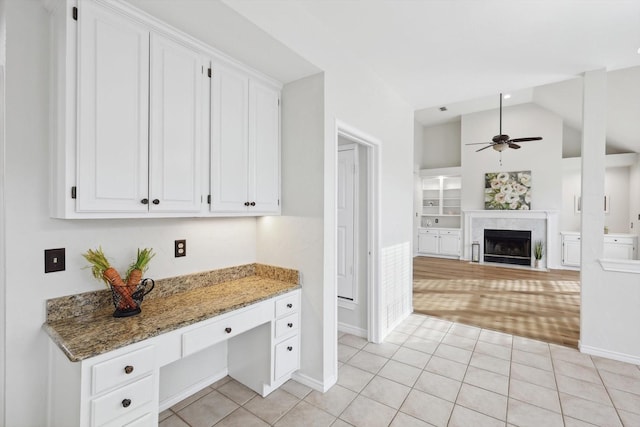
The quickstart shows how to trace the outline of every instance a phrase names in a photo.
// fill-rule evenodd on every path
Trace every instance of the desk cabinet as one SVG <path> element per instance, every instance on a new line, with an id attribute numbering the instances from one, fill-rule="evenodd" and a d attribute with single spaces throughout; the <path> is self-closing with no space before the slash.
<path id="1" fill-rule="evenodd" d="M 52 341 L 50 370 L 51 386 L 49 397 L 49 418 L 51 426 L 88 426 L 92 427 L 113 426 L 154 426 L 158 425 L 160 368 L 223 341 L 227 342 L 227 374 L 264 397 L 287 381 L 300 365 L 300 289 L 283 294 L 180 329 L 171 331 L 116 350 L 72 363 Z"/>
<path id="2" fill-rule="evenodd" d="M 636 259 L 637 236 L 628 234 L 606 234 L 603 238 L 603 258 L 608 259 L 616 259 L 631 260 Z M 581 237 L 579 233 L 575 232 L 562 232 L 562 265 L 572 267 L 580 267 L 581 261 Z"/>

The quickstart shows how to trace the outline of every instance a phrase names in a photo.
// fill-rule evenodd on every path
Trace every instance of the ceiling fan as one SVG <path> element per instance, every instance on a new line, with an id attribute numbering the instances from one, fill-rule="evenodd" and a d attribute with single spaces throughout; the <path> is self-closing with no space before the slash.
<path id="1" fill-rule="evenodd" d="M 499 134 L 493 137 L 491 142 L 471 143 L 465 145 L 477 145 L 486 144 L 488 145 L 475 151 L 478 152 L 491 147 L 495 150 L 501 153 L 503 151 L 507 148 L 517 149 L 522 148 L 516 143 L 531 141 L 542 140 L 542 137 L 527 137 L 510 139 L 509 135 L 502 134 L 502 104 L 503 96 L 500 92 L 500 117 Z"/>

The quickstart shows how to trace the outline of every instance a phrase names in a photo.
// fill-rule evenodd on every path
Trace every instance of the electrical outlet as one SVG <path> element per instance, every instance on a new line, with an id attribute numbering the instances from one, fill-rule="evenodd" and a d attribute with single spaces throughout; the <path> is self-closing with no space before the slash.
<path id="1" fill-rule="evenodd" d="M 174 245 L 174 251 L 175 257 L 182 257 L 186 256 L 186 241 L 187 240 L 184 239 L 180 240 L 175 240 Z"/>
<path id="2" fill-rule="evenodd" d="M 61 271 L 65 271 L 65 248 L 59 248 L 55 249 L 48 249 L 44 251 L 44 257 L 45 265 L 44 272 L 47 273 Z"/>

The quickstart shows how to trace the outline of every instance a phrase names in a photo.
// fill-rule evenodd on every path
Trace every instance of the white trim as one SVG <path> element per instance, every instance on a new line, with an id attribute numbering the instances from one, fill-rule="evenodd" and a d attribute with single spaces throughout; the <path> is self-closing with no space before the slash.
<path id="1" fill-rule="evenodd" d="M 367 317 L 368 340 L 374 342 L 380 342 L 384 334 L 381 321 L 382 315 L 381 290 L 380 280 L 381 274 L 381 267 L 380 256 L 381 252 L 380 241 L 381 230 L 380 217 L 381 210 L 379 193 L 381 166 L 380 140 L 369 135 L 336 119 L 335 124 L 335 144 L 337 148 L 339 136 L 358 143 L 368 148 L 367 152 L 368 172 L 367 186 L 368 196 L 367 202 L 368 206 L 368 234 L 369 256 L 368 260 Z M 333 261 L 335 266 L 337 254 L 336 247 L 335 228 L 333 229 L 334 236 L 333 249 L 334 257 Z M 337 196 L 336 192 L 337 184 L 333 188 L 334 205 Z M 336 290 L 334 288 L 334 308 L 337 304 Z M 334 223 L 337 223 L 337 212 L 334 208 Z M 337 167 L 337 156 L 335 156 L 334 171 Z M 337 324 L 337 308 L 336 311 L 336 326 Z"/>
<path id="2" fill-rule="evenodd" d="M 5 175 L 6 150 L 5 149 L 6 128 L 5 111 L 6 104 L 5 95 L 5 71 L 4 64 L 0 64 L 0 347 L 0 425 L 5 425 L 6 411 L 6 347 L 7 349 L 6 340 L 6 237 L 5 184 L 6 180 Z M 0 48 L 4 49 L 4 45 Z"/>
<path id="3" fill-rule="evenodd" d="M 317 391 L 324 393 L 329 390 L 332 386 L 336 384 L 337 380 L 337 376 L 332 376 L 327 379 L 324 383 L 299 372 L 298 370 L 292 374 L 291 378 L 296 381 L 303 385 L 307 386 Z"/>
<path id="4" fill-rule="evenodd" d="M 607 358 L 636 365 L 640 365 L 640 357 L 623 353 L 617 352 L 595 347 L 584 345 L 580 343 L 579 348 L 581 352 L 589 355 Z"/>
<path id="5" fill-rule="evenodd" d="M 598 259 L 599 262 L 603 270 L 607 271 L 629 273 L 636 274 L 640 274 L 640 262 L 637 260 L 608 259 Z"/>
<path id="6" fill-rule="evenodd" d="M 227 368 L 213 375 L 207 377 L 184 389 L 180 392 L 164 400 L 159 403 L 159 413 L 169 408 L 179 402 L 193 395 L 208 386 L 224 378 L 228 373 Z"/>
<path id="7" fill-rule="evenodd" d="M 340 322 L 338 322 L 338 331 L 361 337 L 366 339 L 368 335 L 368 331 L 364 329 L 347 324 Z"/>

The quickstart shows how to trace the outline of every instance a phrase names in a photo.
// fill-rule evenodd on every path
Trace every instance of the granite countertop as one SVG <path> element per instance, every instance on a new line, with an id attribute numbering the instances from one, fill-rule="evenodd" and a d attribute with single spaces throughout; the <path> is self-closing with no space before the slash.
<path id="1" fill-rule="evenodd" d="M 267 274 L 260 275 L 256 274 L 232 279 L 209 285 L 203 285 L 200 281 L 175 293 L 158 291 L 161 297 L 145 299 L 141 305 L 142 312 L 134 316 L 123 318 L 112 317 L 114 307 L 103 305 L 94 310 L 87 310 L 86 298 L 68 297 L 48 301 L 48 319 L 42 327 L 72 362 L 80 361 L 223 314 L 299 288 L 298 271 L 281 269 L 289 274 L 277 274 L 278 267 L 269 267 Z M 60 314 L 59 303 L 83 305 L 80 315 L 72 315 L 79 310 L 63 310 L 68 316 Z M 265 273 L 264 268 L 257 268 L 257 273 Z M 159 285 L 148 295 L 155 293 Z M 252 273 L 250 269 L 243 273 Z M 271 275 L 272 270 L 277 272 Z"/>

